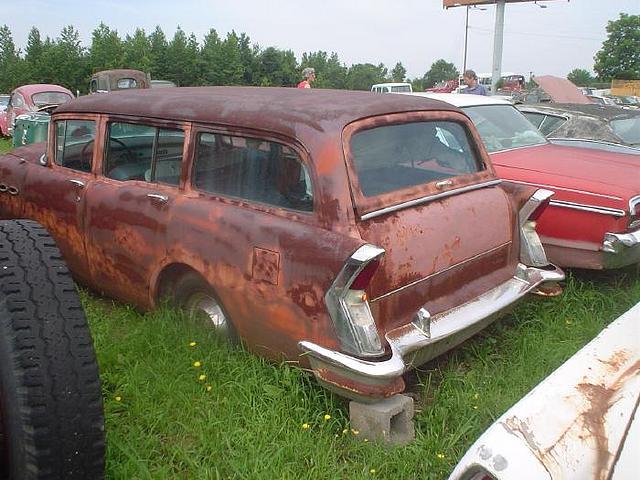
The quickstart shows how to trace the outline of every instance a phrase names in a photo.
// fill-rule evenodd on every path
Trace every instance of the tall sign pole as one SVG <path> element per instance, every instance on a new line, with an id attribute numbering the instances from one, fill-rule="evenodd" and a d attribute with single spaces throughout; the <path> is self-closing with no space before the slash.
<path id="1" fill-rule="evenodd" d="M 463 65 L 462 74 L 463 72 L 463 75 L 467 68 L 467 57 L 468 33 L 469 11 L 469 6 L 466 6 L 465 32 L 464 47 L 463 61 Z"/>
<path id="2" fill-rule="evenodd" d="M 497 0 L 496 5 L 493 52 L 492 75 L 492 94 L 497 93 L 497 86 L 501 76 L 502 66 L 501 68 L 502 59 L 504 22 L 505 0 Z"/>

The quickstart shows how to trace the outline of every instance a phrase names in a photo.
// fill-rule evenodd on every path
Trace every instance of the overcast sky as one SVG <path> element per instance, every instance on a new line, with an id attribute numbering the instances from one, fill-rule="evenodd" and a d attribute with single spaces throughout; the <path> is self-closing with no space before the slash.
<path id="1" fill-rule="evenodd" d="M 391 70 L 398 61 L 402 62 L 411 78 L 423 75 L 435 60 L 443 58 L 462 69 L 465 22 L 465 8 L 443 9 L 441 0 L 239 0 L 81 0 L 0 0 L 2 15 L 0 22 L 8 25 L 18 48 L 24 49 L 29 31 L 35 25 L 43 36 L 58 37 L 63 26 L 72 25 L 78 29 L 85 46 L 90 46 L 91 32 L 102 22 L 118 32 L 122 38 L 141 26 L 149 34 L 158 24 L 170 40 L 179 24 L 187 34 L 194 33 L 200 42 L 209 29 L 215 28 L 222 37 L 232 30 L 246 34 L 263 48 L 270 46 L 293 50 L 299 60 L 303 52 L 319 51 L 336 52 L 343 63 L 383 63 Z M 506 5 L 502 72 L 565 75 L 574 68 L 592 69 L 594 55 L 606 37 L 607 20 L 617 19 L 619 13 L 640 14 L 640 0 L 551 0 L 538 2 L 547 8 L 530 3 Z M 488 6 L 483 9 L 471 9 L 469 15 L 469 41 L 467 65 L 479 73 L 491 71 L 495 6 Z"/>

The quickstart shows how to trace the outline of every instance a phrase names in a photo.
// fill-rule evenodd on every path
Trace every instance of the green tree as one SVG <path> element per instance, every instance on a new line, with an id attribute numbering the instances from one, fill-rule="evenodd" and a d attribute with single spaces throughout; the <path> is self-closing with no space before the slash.
<path id="1" fill-rule="evenodd" d="M 240 40 L 234 30 L 227 35 L 226 39 L 222 42 L 220 47 L 221 57 L 221 63 L 220 67 L 222 75 L 222 85 L 242 85 L 244 82 L 244 68 L 240 43 Z"/>
<path id="2" fill-rule="evenodd" d="M 571 71 L 567 76 L 567 79 L 573 83 L 578 86 L 586 86 L 595 81 L 591 74 L 588 70 L 576 68 Z"/>
<path id="3" fill-rule="evenodd" d="M 404 82 L 406 78 L 406 70 L 404 66 L 403 66 L 401 62 L 398 62 L 392 70 L 391 73 L 392 78 L 394 82 Z"/>
<path id="4" fill-rule="evenodd" d="M 615 78 L 635 78 L 640 79 L 640 15 L 630 15 L 621 13 L 619 19 L 608 22 L 606 29 L 608 36 L 595 56 L 594 70 L 601 79 L 608 80 Z"/>
<path id="5" fill-rule="evenodd" d="M 20 70 L 22 66 L 19 52 L 16 48 L 13 40 L 11 31 L 7 25 L 3 25 L 0 29 L 0 91 L 10 91 L 19 85 L 21 78 Z"/>
<path id="6" fill-rule="evenodd" d="M 184 31 L 178 26 L 173 38 L 168 46 L 166 56 L 167 64 L 166 69 L 166 76 L 161 78 L 166 78 L 173 81 L 180 86 L 187 86 L 195 84 L 198 76 L 197 72 L 198 50 L 197 40 L 192 33 L 188 38 Z"/>
<path id="7" fill-rule="evenodd" d="M 89 51 L 89 60 L 91 69 L 95 72 L 110 69 L 121 68 L 126 66 L 123 61 L 123 56 L 124 50 L 123 43 L 116 30 L 111 30 L 105 23 L 101 23 L 92 33 L 92 42 Z"/>
<path id="8" fill-rule="evenodd" d="M 426 72 L 423 78 L 423 88 L 430 88 L 434 86 L 439 82 L 448 80 L 458 78 L 459 72 L 453 63 L 450 63 L 443 59 L 440 59 L 432 64 L 428 72 Z"/>
<path id="9" fill-rule="evenodd" d="M 274 47 L 268 47 L 259 54 L 257 61 L 257 78 L 260 86 L 294 86 L 299 79 L 297 61 L 292 50 L 281 50 Z"/>
<path id="10" fill-rule="evenodd" d="M 81 44 L 78 31 L 70 25 L 63 28 L 60 36 L 53 42 L 48 39 L 43 46 L 42 60 L 43 76 L 47 78 L 49 82 L 55 83 L 66 87 L 75 92 L 76 90 L 85 91 L 88 89 L 88 83 L 90 75 L 89 64 L 85 55 L 85 50 Z"/>
<path id="11" fill-rule="evenodd" d="M 372 85 L 375 84 L 385 82 L 387 78 L 387 68 L 382 64 L 376 65 L 369 63 L 364 64 L 355 64 L 350 67 L 347 74 L 346 84 L 348 89 L 355 90 L 370 90 Z"/>
<path id="12" fill-rule="evenodd" d="M 162 79 L 168 79 L 169 71 L 167 56 L 168 52 L 168 43 L 165 34 L 159 26 L 156 26 L 155 30 L 149 35 L 149 41 L 151 46 L 150 55 L 150 61 L 151 63 L 149 71 L 151 78 Z"/>
<path id="13" fill-rule="evenodd" d="M 342 89 L 346 87 L 347 68 L 341 64 L 336 53 L 332 52 L 330 56 L 325 51 L 317 51 L 319 52 L 304 53 L 301 60 L 300 69 L 307 67 L 313 67 L 316 72 L 316 79 L 313 85 L 316 88 L 327 88 Z"/>
<path id="14" fill-rule="evenodd" d="M 45 83 L 46 80 L 43 75 L 42 66 L 42 58 L 44 50 L 44 45 L 41 38 L 39 30 L 35 27 L 32 27 L 28 36 L 24 59 L 25 63 L 25 67 L 24 71 L 25 77 L 25 83 Z"/>
<path id="15" fill-rule="evenodd" d="M 126 35 L 123 45 L 122 65 L 127 68 L 137 69 L 147 73 L 150 72 L 152 64 L 151 49 L 152 49 L 150 40 L 143 29 L 137 28 L 133 36 Z"/>

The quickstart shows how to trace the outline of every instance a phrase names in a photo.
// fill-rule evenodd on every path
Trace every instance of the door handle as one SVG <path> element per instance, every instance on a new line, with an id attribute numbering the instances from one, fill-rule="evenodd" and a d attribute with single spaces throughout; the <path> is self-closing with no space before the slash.
<path id="1" fill-rule="evenodd" d="M 167 195 L 149 193 L 148 195 L 147 193 L 147 197 L 155 201 L 155 202 L 163 204 L 168 202 L 169 198 Z"/>
<path id="2" fill-rule="evenodd" d="M 75 179 L 70 179 L 69 182 L 80 188 L 84 188 L 85 187 L 85 183 L 83 181 Z"/>
<path id="3" fill-rule="evenodd" d="M 453 185 L 453 182 L 450 180 L 444 180 L 436 183 L 435 186 L 440 189 Z"/>

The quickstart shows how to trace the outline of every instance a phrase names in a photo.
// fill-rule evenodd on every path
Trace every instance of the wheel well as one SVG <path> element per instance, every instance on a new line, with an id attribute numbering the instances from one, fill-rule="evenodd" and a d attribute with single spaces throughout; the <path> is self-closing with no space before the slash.
<path id="1" fill-rule="evenodd" d="M 185 264 L 169 264 L 160 273 L 156 282 L 155 299 L 156 304 L 160 303 L 163 299 L 171 299 L 171 294 L 178 279 L 187 274 L 194 273 L 202 277 L 204 282 L 207 283 L 203 276 L 193 268 Z"/>

